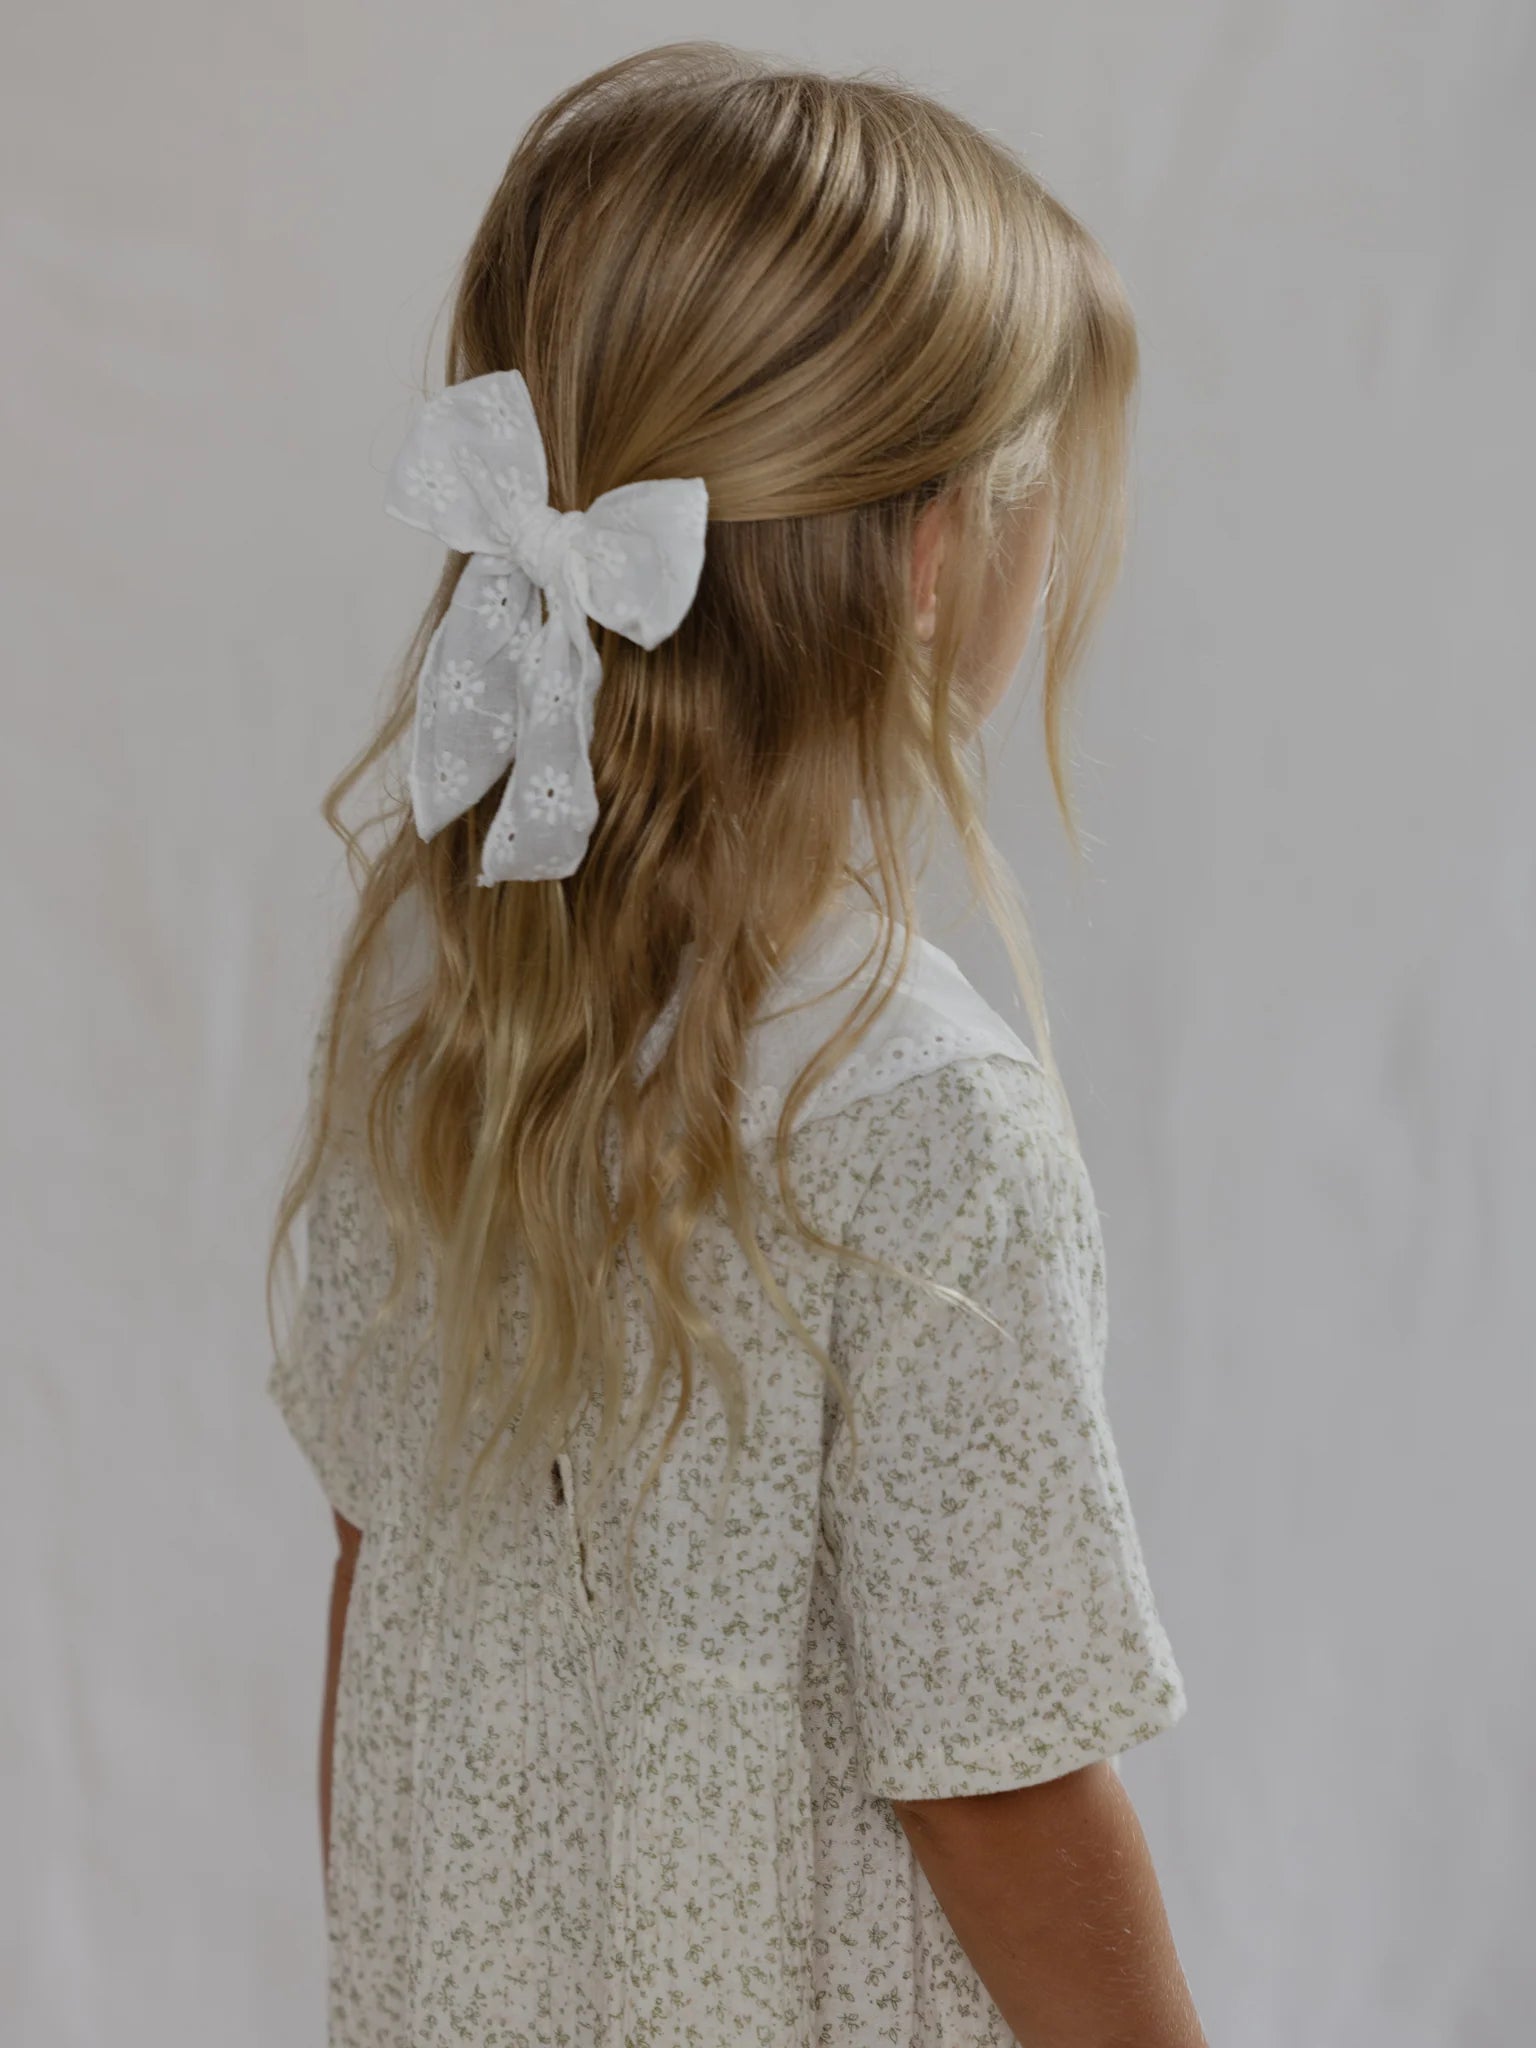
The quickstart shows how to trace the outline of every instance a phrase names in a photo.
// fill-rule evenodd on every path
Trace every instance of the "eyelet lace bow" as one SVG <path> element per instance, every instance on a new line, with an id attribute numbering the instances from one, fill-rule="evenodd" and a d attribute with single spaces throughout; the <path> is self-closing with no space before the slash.
<path id="1" fill-rule="evenodd" d="M 392 467 L 386 511 L 468 556 L 448 609 L 430 641 L 419 676 L 408 781 L 417 831 L 427 840 L 476 802 L 512 766 L 483 848 L 479 883 L 567 877 L 580 865 L 599 811 L 588 755 L 601 663 L 587 624 L 590 619 L 650 650 L 675 631 L 693 601 L 704 560 L 708 494 L 702 478 L 649 479 L 604 492 L 584 510 L 559 511 L 549 504 L 545 453 L 524 378 L 514 370 L 468 379 L 446 389 L 425 406 Z"/>

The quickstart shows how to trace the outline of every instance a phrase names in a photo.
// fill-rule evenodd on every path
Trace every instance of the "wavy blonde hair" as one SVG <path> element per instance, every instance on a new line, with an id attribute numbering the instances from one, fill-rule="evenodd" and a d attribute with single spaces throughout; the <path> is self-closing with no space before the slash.
<path id="1" fill-rule="evenodd" d="M 788 1172 L 788 1136 L 803 1097 L 862 1037 L 889 999 L 891 947 L 916 931 L 912 842 L 948 816 L 976 890 L 1007 948 L 1042 1060 L 1067 1112 L 1021 894 L 983 827 L 987 774 L 965 688 L 966 621 L 975 616 L 1003 511 L 1051 497 L 1055 546 L 1042 613 L 1044 734 L 1053 786 L 1075 857 L 1083 855 L 1065 765 L 1068 692 L 1123 552 L 1125 461 L 1138 348 L 1122 286 L 1096 241 L 1005 145 L 900 81 L 792 69 L 715 43 L 693 41 L 630 55 L 559 94 L 519 141 L 461 268 L 446 349 L 447 382 L 514 367 L 526 378 L 547 451 L 552 504 L 575 509 L 626 481 L 699 474 L 710 495 L 706 561 L 695 602 L 676 634 L 651 652 L 595 627 L 603 668 L 591 758 L 601 812 L 582 865 L 569 879 L 477 886 L 479 855 L 502 785 L 425 843 L 399 790 L 387 790 L 376 852 L 340 819 L 340 803 L 410 729 L 418 668 L 466 558 L 453 554 L 409 648 L 384 725 L 326 792 L 322 815 L 344 841 L 358 896 L 330 989 L 306 1124 L 282 1198 L 266 1275 L 269 1322 L 279 1250 L 341 1130 L 361 1132 L 389 1221 L 395 1279 L 369 1325 L 372 1339 L 402 1301 L 425 1244 L 434 1256 L 441 1389 L 429 1478 L 438 1501 L 473 1414 L 488 1425 L 460 1498 L 507 1493 L 514 1473 L 557 1451 L 589 1395 L 602 1403 L 589 1512 L 676 1371 L 674 1414 L 646 1484 L 680 1428 L 701 1368 L 719 1389 L 735 1461 L 745 1426 L 740 1364 L 688 1290 L 684 1256 L 705 1211 L 718 1204 L 779 1311 L 838 1384 L 836 1367 L 783 1297 L 753 1228 L 761 1205 L 732 1110 L 749 1028 L 787 953 L 837 891 L 863 892 L 879 914 L 878 998 L 858 1004 L 788 1089 L 773 1144 L 780 1221 L 821 1254 L 886 1265 L 821 1236 L 799 1210 Z M 423 911 L 432 964 L 407 1020 L 387 1041 L 376 1033 L 387 919 L 408 895 Z M 910 579 L 916 519 L 939 497 L 956 523 L 930 644 L 915 636 Z M 640 1273 L 654 1356 L 647 1386 L 626 1427 L 619 1261 L 626 1245 Z M 697 950 L 671 1042 L 641 1086 L 634 1065 L 691 946 Z M 527 1309 L 526 1340 L 510 1356 L 501 1318 L 512 1247 Z M 617 1191 L 604 1168 L 604 1136 L 617 1131 Z"/>

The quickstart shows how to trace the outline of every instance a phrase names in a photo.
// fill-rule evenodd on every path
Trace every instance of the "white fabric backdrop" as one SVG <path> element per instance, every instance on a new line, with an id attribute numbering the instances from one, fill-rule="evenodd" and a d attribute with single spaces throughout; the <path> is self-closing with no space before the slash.
<path id="1" fill-rule="evenodd" d="M 1192 1696 L 1186 1723 L 1126 1763 L 1212 2041 L 1254 2048 L 1473 2048 L 1523 2039 L 1531 2001 L 1531 1618 L 1532 701 L 1528 633 L 1533 21 L 1518 5 L 1248 0 L 996 9 L 982 1 L 558 9 L 464 1 L 41 8 L 13 19 L 3 93 L 5 756 L 7 1299 L 4 2009 L 27 2048 L 319 2041 L 322 1954 L 313 1770 L 331 1540 L 325 1509 L 266 1401 L 261 1261 L 343 872 L 317 802 L 364 732 L 432 572 L 380 499 L 434 313 L 516 132 L 553 89 L 629 47 L 700 31 L 836 67 L 893 66 L 1006 133 L 1109 244 L 1136 300 L 1146 350 L 1131 561 L 1087 686 L 1082 781 L 1093 869 L 1074 879 L 1049 813 L 1031 696 L 1000 716 L 996 819 L 1039 920 L 1058 1038 L 1104 1215 L 1111 1280 L 1111 1397 L 1149 1558 Z M 974 929 L 944 939 L 996 1001 L 1009 1004 L 1002 956 Z"/>

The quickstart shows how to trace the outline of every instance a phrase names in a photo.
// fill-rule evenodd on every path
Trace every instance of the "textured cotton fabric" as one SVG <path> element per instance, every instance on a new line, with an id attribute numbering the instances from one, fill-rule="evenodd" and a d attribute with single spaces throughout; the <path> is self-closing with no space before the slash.
<path id="1" fill-rule="evenodd" d="M 463 1568 L 452 1565 L 453 1531 L 426 1512 L 418 1474 L 436 1393 L 430 1353 L 398 1404 L 387 1390 L 388 1347 L 339 1408 L 333 1392 L 365 1313 L 390 1278 L 381 1214 L 358 1153 L 337 1157 L 311 1201 L 301 1318 L 268 1386 L 334 1505 L 363 1531 L 346 1626 L 337 1708 L 328 1914 L 332 2048 L 389 2048 L 469 2041 L 491 2048 L 716 2048 L 740 2042 L 768 2048 L 963 2048 L 1013 2039 L 942 1914 L 889 1801 L 1021 1787 L 1121 1753 L 1180 1718 L 1184 1687 L 1153 1600 L 1104 1404 L 1106 1272 L 1093 1190 L 1036 1059 L 940 951 L 923 941 L 872 1043 L 813 1103 L 793 1136 L 794 1187 L 822 1231 L 966 1292 L 1001 1328 L 910 1283 L 830 1264 L 768 1232 L 763 1247 L 797 1309 L 847 1374 L 862 1436 L 855 1462 L 848 1419 L 818 1365 L 781 1325 L 723 1221 L 706 1228 L 689 1255 L 692 1284 L 744 1364 L 750 1433 L 719 1540 L 709 1530 L 727 1435 L 717 1400 L 702 1388 L 638 1522 L 633 1607 L 621 1599 L 623 1521 L 672 1409 L 668 1398 L 593 1527 L 579 1520 L 596 1417 L 587 1414 L 554 1468 L 527 1541 L 514 1551 L 499 1519 Z M 777 1090 L 852 1000 L 818 993 L 868 942 L 852 916 L 828 924 L 785 989 L 810 1007 L 762 1025 L 742 1122 L 765 1186 Z M 637 1303 L 631 1391 L 646 1363 Z M 414 1309 L 429 1312 L 432 1278 L 421 1274 Z"/>

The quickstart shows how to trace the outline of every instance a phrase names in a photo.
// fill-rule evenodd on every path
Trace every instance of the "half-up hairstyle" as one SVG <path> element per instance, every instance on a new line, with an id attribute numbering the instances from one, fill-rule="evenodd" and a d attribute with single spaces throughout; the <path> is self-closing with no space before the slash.
<path id="1" fill-rule="evenodd" d="M 850 887 L 878 910 L 877 989 L 795 1079 L 774 1136 L 778 1220 L 825 1256 L 863 1258 L 816 1233 L 794 1201 L 786 1143 L 800 1103 L 875 1021 L 917 923 L 911 846 L 948 818 L 979 898 L 1006 944 L 1041 1059 L 1066 1110 L 1021 894 L 986 833 L 978 721 L 966 706 L 966 636 L 997 541 L 999 512 L 1051 497 L 1055 540 L 1041 622 L 1044 734 L 1054 789 L 1074 854 L 1082 856 L 1065 764 L 1067 694 L 1123 550 L 1125 449 L 1138 360 L 1134 326 L 1115 273 L 1092 237 L 1005 145 L 903 84 L 784 68 L 718 44 L 685 42 L 629 56 L 560 94 L 520 140 L 462 266 L 446 348 L 447 382 L 514 368 L 526 379 L 549 459 L 551 504 L 578 510 L 608 488 L 652 477 L 703 476 L 711 513 L 702 582 L 680 630 L 651 652 L 595 627 L 603 669 L 591 758 L 601 812 L 582 865 L 569 879 L 477 885 L 480 847 L 503 785 L 424 843 L 401 790 L 388 789 L 373 850 L 339 817 L 342 800 L 410 731 L 417 671 L 466 558 L 452 555 L 403 663 L 397 697 L 379 732 L 325 794 L 324 817 L 344 841 L 359 896 L 331 987 L 303 1142 L 283 1195 L 268 1266 L 268 1313 L 279 1250 L 342 1126 L 362 1134 L 389 1220 L 396 1277 L 375 1329 L 411 1294 L 422 1249 L 432 1254 L 442 1379 L 432 1481 L 438 1497 L 472 1414 L 487 1426 L 462 1498 L 546 1466 L 589 1396 L 602 1404 L 590 1510 L 676 1369 L 669 1448 L 702 1369 L 719 1389 L 735 1461 L 744 1425 L 740 1365 L 687 1289 L 684 1254 L 705 1211 L 718 1204 L 780 1310 L 835 1380 L 835 1366 L 782 1297 L 753 1228 L 760 1204 L 732 1108 L 750 1026 L 781 962 L 833 894 Z M 409 895 L 430 933 L 431 973 L 398 1029 L 380 1030 L 388 918 Z M 917 517 L 941 497 L 957 522 L 929 644 L 914 632 L 910 565 Z M 621 1256 L 641 1277 L 654 1358 L 642 1408 L 621 1428 L 626 1330 L 615 1283 Z M 665 1054 L 637 1087 L 636 1056 L 677 982 L 686 947 L 695 962 Z M 524 1341 L 507 1344 L 502 1291 L 515 1270 L 526 1313 Z"/>

